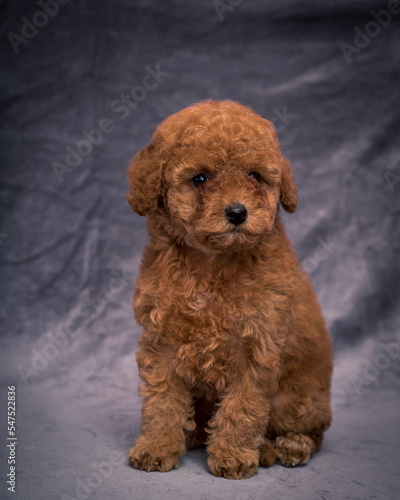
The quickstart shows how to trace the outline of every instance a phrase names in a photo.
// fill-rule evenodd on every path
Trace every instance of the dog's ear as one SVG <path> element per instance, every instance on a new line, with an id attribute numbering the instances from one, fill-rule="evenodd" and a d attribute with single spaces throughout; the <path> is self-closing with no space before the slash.
<path id="1" fill-rule="evenodd" d="M 286 211 L 290 213 L 295 213 L 297 206 L 297 197 L 298 189 L 294 182 L 293 177 L 293 172 L 291 167 L 288 161 L 284 158 L 282 158 L 282 171 L 281 178 L 280 197 L 280 201 L 283 207 Z"/>
<path id="2" fill-rule="evenodd" d="M 147 216 L 154 212 L 157 207 L 159 199 L 162 193 L 162 179 L 165 163 L 162 152 L 162 137 L 156 131 L 149 146 L 143 149 L 133 158 L 127 171 L 129 183 L 130 193 L 125 197 L 133 210 L 140 215 Z"/>
<path id="3" fill-rule="evenodd" d="M 280 192 L 280 203 L 287 212 L 294 213 L 297 208 L 297 197 L 298 189 L 294 182 L 292 169 L 288 161 L 280 154 L 279 147 L 279 142 L 276 130 L 273 123 L 261 117 L 261 122 L 267 129 L 269 133 L 269 139 L 280 156 L 280 162 L 282 166 Z"/>

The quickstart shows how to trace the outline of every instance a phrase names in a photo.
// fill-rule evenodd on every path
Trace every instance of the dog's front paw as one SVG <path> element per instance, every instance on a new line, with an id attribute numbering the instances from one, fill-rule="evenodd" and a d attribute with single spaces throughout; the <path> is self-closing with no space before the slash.
<path id="1" fill-rule="evenodd" d="M 278 462 L 285 467 L 292 467 L 305 464 L 308 461 L 315 450 L 315 445 L 311 438 L 305 435 L 290 433 L 285 436 L 277 437 L 275 444 L 275 448 Z"/>
<path id="2" fill-rule="evenodd" d="M 144 436 L 140 436 L 130 451 L 128 457 L 129 461 L 134 468 L 147 471 L 147 472 L 156 471 L 166 472 L 179 467 L 178 453 L 173 453 L 169 451 L 164 451 L 159 444 L 147 440 Z"/>
<path id="3" fill-rule="evenodd" d="M 258 455 L 256 458 L 254 451 L 246 452 L 242 455 L 233 455 L 227 451 L 218 450 L 220 451 L 210 454 L 208 460 L 208 465 L 210 472 L 216 476 L 221 476 L 230 479 L 247 479 L 257 474 Z"/>

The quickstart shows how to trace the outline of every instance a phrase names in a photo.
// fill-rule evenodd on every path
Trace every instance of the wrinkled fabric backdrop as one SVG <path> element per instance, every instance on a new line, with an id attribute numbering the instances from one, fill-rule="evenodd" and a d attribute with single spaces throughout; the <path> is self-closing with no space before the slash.
<path id="1" fill-rule="evenodd" d="M 0 224 L 1 318 L 0 497 L 8 499 L 6 429 L 7 385 L 17 386 L 17 481 L 15 498 L 46 499 L 96 498 L 101 499 L 203 498 L 208 499 L 337 499 L 398 498 L 400 456 L 400 361 L 399 252 L 400 162 L 399 152 L 400 2 L 348 0 L 309 1 L 285 0 L 280 2 L 244 0 L 170 1 L 47 1 L 1 1 L 1 220 Z M 275 464 L 248 481 L 231 481 L 214 477 L 207 471 L 205 450 L 188 452 L 177 471 L 149 474 L 130 468 L 125 458 L 139 431 L 141 403 L 137 392 L 138 378 L 134 352 L 140 332 L 134 321 L 131 305 L 134 276 L 147 238 L 144 220 L 132 212 L 124 198 L 127 191 L 126 169 L 130 158 L 148 143 L 157 124 L 172 113 L 205 98 L 238 100 L 275 123 L 285 156 L 292 162 L 301 197 L 296 215 L 284 215 L 287 232 L 315 286 L 333 341 L 336 362 L 333 383 L 334 420 L 320 453 L 305 467 L 289 470 Z"/>

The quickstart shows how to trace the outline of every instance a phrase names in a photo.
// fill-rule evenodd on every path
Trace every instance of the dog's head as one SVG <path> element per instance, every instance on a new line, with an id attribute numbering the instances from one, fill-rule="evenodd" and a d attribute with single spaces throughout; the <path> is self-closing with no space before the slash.
<path id="1" fill-rule="evenodd" d="M 279 151 L 279 144 L 273 125 L 248 108 L 231 101 L 213 101 L 209 100 L 189 107 L 167 118 L 155 131 L 151 143 L 134 157 L 128 169 L 130 192 L 127 198 L 133 210 L 141 215 L 159 217 L 164 228 L 170 236 L 193 247 L 212 253 L 252 246 L 267 233 L 272 230 L 279 203 L 289 212 L 295 212 L 297 204 L 297 188 L 293 181 L 291 168 Z"/>

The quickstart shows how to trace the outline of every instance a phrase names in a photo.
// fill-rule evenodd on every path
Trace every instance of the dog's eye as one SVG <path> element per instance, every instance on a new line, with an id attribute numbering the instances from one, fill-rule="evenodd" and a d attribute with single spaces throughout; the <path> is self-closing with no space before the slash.
<path id="1" fill-rule="evenodd" d="M 248 173 L 249 176 L 253 178 L 259 182 L 260 182 L 261 178 L 260 174 L 257 172 L 253 172 L 255 171 Z"/>
<path id="2" fill-rule="evenodd" d="M 191 179 L 192 182 L 195 187 L 199 187 L 199 186 L 204 184 L 208 179 L 208 177 L 206 174 L 202 173 L 197 175 Z"/>

